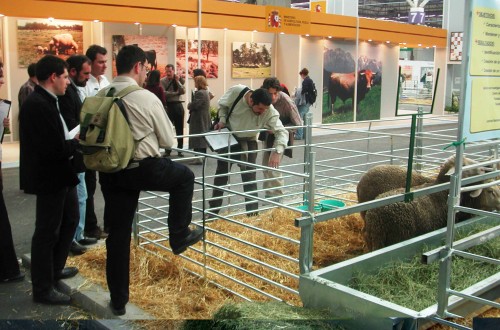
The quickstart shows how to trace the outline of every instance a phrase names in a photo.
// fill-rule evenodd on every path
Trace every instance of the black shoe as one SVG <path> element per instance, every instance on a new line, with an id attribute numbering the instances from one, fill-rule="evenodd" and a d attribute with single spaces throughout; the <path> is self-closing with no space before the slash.
<path id="1" fill-rule="evenodd" d="M 190 234 L 185 237 L 186 238 L 180 239 L 175 239 L 171 238 L 170 241 L 170 245 L 174 254 L 177 255 L 183 253 L 189 246 L 193 245 L 203 239 L 203 229 L 199 227 L 198 227 L 193 230 L 191 230 Z"/>
<path id="2" fill-rule="evenodd" d="M 89 245 L 96 244 L 98 240 L 97 238 L 92 237 L 88 237 L 84 236 L 83 239 L 77 241 L 81 245 Z"/>
<path id="3" fill-rule="evenodd" d="M 70 304 L 71 302 L 71 297 L 65 294 L 60 292 L 53 288 L 47 294 L 38 296 L 33 294 L 33 298 L 34 302 L 39 303 L 53 305 L 63 305 Z"/>
<path id="4" fill-rule="evenodd" d="M 115 316 L 121 316 L 125 314 L 126 314 L 126 310 L 125 306 L 124 306 L 120 308 L 115 308 L 112 302 L 111 303 L 110 301 L 109 306 L 112 312 Z"/>
<path id="5" fill-rule="evenodd" d="M 79 255 L 84 254 L 87 250 L 88 249 L 84 246 L 73 240 L 70 246 L 70 252 L 74 255 Z"/>
<path id="6" fill-rule="evenodd" d="M 184 157 L 184 154 L 182 152 L 178 152 L 178 157 L 182 157 L 180 158 Z"/>
<path id="7" fill-rule="evenodd" d="M 58 280 L 70 278 L 75 276 L 79 272 L 77 267 L 65 267 L 65 268 L 57 272 L 55 272 L 54 277 L 55 280 Z"/>
<path id="8" fill-rule="evenodd" d="M 21 272 L 20 273 L 14 276 L 8 278 L 0 279 L 0 283 L 10 283 L 23 281 L 25 277 L 25 274 Z"/>
<path id="9" fill-rule="evenodd" d="M 165 152 L 163 156 L 164 157 L 169 157 L 171 154 L 171 150 L 165 150 Z"/>

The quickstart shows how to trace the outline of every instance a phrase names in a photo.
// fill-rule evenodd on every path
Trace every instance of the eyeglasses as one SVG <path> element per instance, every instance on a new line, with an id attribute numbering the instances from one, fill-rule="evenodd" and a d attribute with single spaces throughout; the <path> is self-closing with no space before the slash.
<path id="1" fill-rule="evenodd" d="M 151 70 L 151 68 L 150 67 L 145 65 L 142 63 L 141 64 L 146 71 L 147 75 Z"/>

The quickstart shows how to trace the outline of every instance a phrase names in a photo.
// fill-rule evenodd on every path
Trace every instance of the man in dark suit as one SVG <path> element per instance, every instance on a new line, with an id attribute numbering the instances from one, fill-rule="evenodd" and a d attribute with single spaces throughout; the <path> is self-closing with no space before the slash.
<path id="1" fill-rule="evenodd" d="M 74 276 L 79 270 L 75 267 L 64 267 L 79 217 L 76 187 L 78 179 L 71 162 L 78 145 L 78 140 L 71 137 L 59 111 L 58 96 L 64 95 L 69 82 L 66 62 L 59 58 L 51 55 L 46 55 L 37 63 L 36 72 L 39 84 L 22 106 L 19 117 L 20 133 L 20 153 L 24 156 L 19 169 L 25 174 L 24 192 L 36 195 L 36 210 L 35 229 L 32 240 L 31 255 L 32 262 L 31 267 L 33 298 L 34 302 L 49 304 L 68 304 L 72 301 L 69 296 L 57 290 L 54 285 L 57 280 Z"/>
<path id="2" fill-rule="evenodd" d="M 59 97 L 59 105 L 62 116 L 70 132 L 80 124 L 80 116 L 82 105 L 85 95 L 77 87 L 85 87 L 91 72 L 91 61 L 86 55 L 72 55 L 66 61 L 68 65 L 68 71 L 70 82 L 64 95 Z M 77 186 L 77 192 L 79 204 L 79 222 L 69 251 L 74 255 L 83 254 L 87 249 L 84 245 L 96 244 L 97 238 L 84 236 L 86 209 L 87 191 L 85 177 L 86 168 L 83 162 L 83 155 L 77 152 L 72 159 L 72 162 L 80 182 Z"/>

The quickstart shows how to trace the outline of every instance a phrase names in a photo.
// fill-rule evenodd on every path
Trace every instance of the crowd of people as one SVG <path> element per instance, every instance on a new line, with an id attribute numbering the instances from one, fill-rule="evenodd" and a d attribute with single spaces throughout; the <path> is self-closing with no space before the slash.
<path id="1" fill-rule="evenodd" d="M 129 297 L 129 271 L 131 230 L 141 190 L 169 192 L 168 230 L 170 246 L 174 254 L 181 254 L 190 246 L 203 239 L 204 232 L 202 228 L 192 223 L 192 202 L 194 186 L 194 174 L 188 166 L 171 160 L 171 149 L 177 147 L 177 157 L 183 157 L 184 107 L 185 81 L 176 75 L 172 64 L 165 67 L 166 76 L 162 78 L 159 70 L 151 70 L 145 53 L 139 46 L 123 46 L 116 56 L 116 77 L 110 82 L 105 76 L 107 65 L 107 49 L 98 45 L 91 45 L 85 55 L 72 55 L 65 61 L 57 56 L 47 55 L 28 67 L 29 80 L 19 90 L 20 186 L 24 193 L 36 195 L 35 226 L 31 249 L 31 273 L 34 302 L 48 304 L 70 304 L 71 297 L 57 289 L 57 281 L 75 276 L 78 272 L 77 267 L 65 267 L 68 254 L 78 255 L 85 253 L 88 245 L 94 244 L 100 239 L 106 239 L 106 277 L 110 294 L 110 308 L 115 315 L 124 315 Z M 219 121 L 212 129 L 219 130 L 226 127 L 234 131 L 237 142 L 228 156 L 227 149 L 217 151 L 222 157 L 218 159 L 214 185 L 220 187 L 227 184 L 231 163 L 224 160 L 228 157 L 246 162 L 240 166 L 244 190 L 249 195 L 258 196 L 255 166 L 259 149 L 258 140 L 262 140 L 263 158 L 261 164 L 271 169 L 264 171 L 263 190 L 267 199 L 281 202 L 284 183 L 280 173 L 272 170 L 280 165 L 283 155 L 292 157 L 290 148 L 294 139 L 300 139 L 304 116 L 309 107 L 303 96 L 309 85 L 308 71 L 304 68 L 300 73 L 305 81 L 292 100 L 286 87 L 275 77 L 265 79 L 261 87 L 254 90 L 242 85 L 230 87 L 217 101 Z M 112 173 L 98 173 L 85 167 L 79 147 L 79 133 L 72 133 L 79 128 L 81 110 L 86 98 L 117 93 L 130 86 L 142 86 L 122 98 L 132 134 L 137 142 L 131 167 Z M 197 68 L 194 72 L 194 88 L 187 106 L 190 137 L 189 146 L 197 156 L 206 154 L 208 146 L 203 134 L 211 129 L 210 101 L 215 97 L 209 89 L 205 71 Z M 15 252 L 9 220 L 1 189 L 2 183 L 0 169 L 0 282 L 8 283 L 23 280 L 25 275 L 21 272 Z M 104 199 L 103 227 L 99 227 L 94 207 L 94 197 L 98 178 Z M 221 209 L 223 189 L 214 189 L 209 204 L 210 208 L 209 217 L 215 217 Z M 258 202 L 248 197 L 245 204 L 248 215 L 258 213 Z M 0 61 L 0 88 L 4 82 L 3 65 Z M 202 165 L 200 157 L 195 157 L 188 165 Z M 7 117 L 3 123 L 6 128 L 10 123 Z M 267 130 L 259 135 L 258 129 Z"/>

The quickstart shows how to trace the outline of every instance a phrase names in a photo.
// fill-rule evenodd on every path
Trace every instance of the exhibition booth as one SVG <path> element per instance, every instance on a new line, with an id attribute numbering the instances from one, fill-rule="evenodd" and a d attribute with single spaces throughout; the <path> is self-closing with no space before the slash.
<path id="1" fill-rule="evenodd" d="M 428 71 L 434 76 L 436 69 L 447 70 L 447 31 L 443 29 L 347 16 L 319 13 L 288 8 L 230 3 L 212 0 L 187 0 L 180 2 L 153 1 L 140 5 L 133 1 L 93 0 L 82 1 L 26 0 L 21 7 L 15 2 L 1 2 L 0 48 L 5 62 L 6 83 L 0 94 L 0 98 L 12 100 L 11 119 L 12 132 L 6 138 L 6 142 L 18 141 L 18 112 L 17 91 L 28 78 L 26 68 L 45 54 L 58 52 L 58 56 L 65 58 L 75 53 L 83 54 L 90 44 L 103 45 L 109 52 L 106 76 L 111 80 L 115 74 L 113 60 L 120 47 L 126 44 L 137 44 L 154 55 L 154 64 L 163 74 L 166 63 L 176 64 L 178 75 L 191 76 L 193 68 L 202 67 L 208 74 L 210 90 L 214 93 L 213 106 L 226 89 L 236 84 L 243 84 L 258 89 L 266 77 L 276 76 L 292 91 L 301 85 L 300 68 L 307 67 L 318 91 L 318 100 L 311 108 L 315 124 L 374 120 L 394 117 L 398 90 L 400 60 L 409 59 L 404 65 L 412 74 L 405 76 L 404 85 L 425 89 L 420 76 Z M 345 99 L 336 98 L 332 89 L 332 78 L 353 74 L 356 82 L 353 95 Z M 70 34 L 77 46 L 59 51 L 50 47 L 54 36 Z M 444 114 L 445 83 L 443 74 L 434 101 L 434 114 Z M 369 71 L 372 78 L 367 83 L 359 78 Z M 192 79 L 187 79 L 187 96 L 193 87 Z"/>

